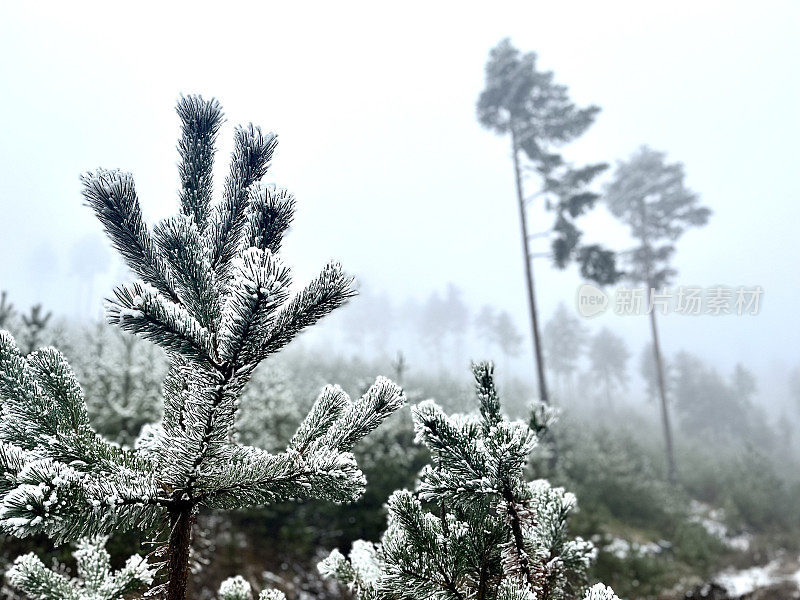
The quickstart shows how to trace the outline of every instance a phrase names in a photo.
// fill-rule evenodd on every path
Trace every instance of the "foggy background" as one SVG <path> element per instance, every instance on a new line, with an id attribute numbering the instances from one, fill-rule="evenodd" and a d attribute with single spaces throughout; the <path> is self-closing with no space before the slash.
<path id="1" fill-rule="evenodd" d="M 666 355 L 685 349 L 728 374 L 736 363 L 745 363 L 758 379 L 758 398 L 778 415 L 789 404 L 789 371 L 799 363 L 797 220 L 799 118 L 800 6 L 789 2 L 762 3 L 756 15 L 745 2 L 602 3 L 499 3 L 474 9 L 458 3 L 406 3 L 391 7 L 374 3 L 281 6 L 229 3 L 224 12 L 199 2 L 183 8 L 161 3 L 131 9 L 105 3 L 25 9 L 8 5 L 0 9 L 0 80 L 3 87 L 0 156 L 0 283 L 19 309 L 40 301 L 57 315 L 90 319 L 101 315 L 102 299 L 126 274 L 88 208 L 82 207 L 78 174 L 101 166 L 132 171 L 147 220 L 155 221 L 177 210 L 176 98 L 183 92 L 218 97 L 228 121 L 220 136 L 217 184 L 222 182 L 233 125 L 251 121 L 279 134 L 280 144 L 268 178 L 296 194 L 299 210 L 283 250 L 299 287 L 333 257 L 357 278 L 364 295 L 303 340 L 308 344 L 346 355 L 365 349 L 391 357 L 402 350 L 414 369 L 463 369 L 469 359 L 496 358 L 502 369 L 534 383 L 509 141 L 482 129 L 475 119 L 475 100 L 483 85 L 485 54 L 503 37 L 538 53 L 541 67 L 554 70 L 578 105 L 596 104 L 603 109 L 588 133 L 565 150 L 576 161 L 615 163 L 645 143 L 686 164 L 687 183 L 714 212 L 707 227 L 691 230 L 677 243 L 675 285 L 764 287 L 758 316 L 662 316 L 661 338 Z M 442 352 L 427 348 L 410 322 L 434 293 L 446 298 L 449 282 L 461 292 L 470 331 L 460 340 L 445 340 Z M 574 267 L 562 272 L 538 258 L 535 271 L 540 317 L 547 322 L 561 300 L 573 311 L 581 279 Z M 484 304 L 510 313 L 524 341 L 518 357 L 507 357 L 476 335 L 474 319 Z M 646 317 L 608 315 L 583 322 L 594 331 L 605 325 L 624 337 L 632 353 L 631 372 L 636 372 L 639 351 L 650 340 Z M 587 241 L 599 240 L 618 249 L 632 245 L 626 232 L 601 206 L 583 221 Z M 372 337 L 347 338 L 342 330 L 354 322 L 369 323 Z M 553 216 L 532 210 L 532 230 L 549 228 Z M 538 240 L 533 251 L 546 251 L 546 241 Z"/>

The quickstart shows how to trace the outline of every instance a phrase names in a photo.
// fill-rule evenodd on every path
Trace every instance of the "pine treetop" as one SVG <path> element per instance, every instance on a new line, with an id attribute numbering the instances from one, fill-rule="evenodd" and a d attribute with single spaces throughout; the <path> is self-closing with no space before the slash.
<path id="1" fill-rule="evenodd" d="M 529 457 L 546 425 L 546 416 L 535 410 L 530 423 L 508 420 L 502 413 L 491 362 L 473 365 L 479 414 L 447 416 L 433 401 L 424 401 L 411 409 L 418 440 L 431 452 L 431 464 L 423 469 L 415 491 L 399 490 L 388 501 L 388 526 L 380 544 L 356 541 L 347 559 L 337 550 L 318 565 L 321 572 L 346 584 L 360 600 L 384 598 L 438 600 L 464 600 L 471 597 L 486 600 L 558 600 L 576 597 L 584 588 L 586 573 L 595 552 L 590 542 L 568 536 L 568 517 L 576 508 L 575 496 L 542 480 L 527 481 L 525 475 Z M 615 598 L 612 591 L 606 597 L 593 587 L 586 598 Z"/>
<path id="2" fill-rule="evenodd" d="M 354 295 L 352 281 L 334 261 L 298 293 L 290 293 L 291 273 L 278 256 L 283 237 L 292 221 L 296 200 L 287 190 L 260 183 L 269 168 L 278 138 L 252 125 L 237 128 L 230 168 L 219 203 L 212 202 L 212 171 L 215 141 L 223 119 L 218 102 L 189 95 L 177 104 L 183 132 L 179 144 L 181 188 L 179 214 L 150 227 L 145 221 L 130 173 L 100 169 L 82 176 L 84 198 L 137 279 L 116 288 L 106 307 L 108 322 L 158 345 L 166 351 L 170 365 L 164 382 L 163 419 L 159 427 L 150 428 L 135 449 L 123 448 L 100 437 L 90 424 L 83 393 L 66 359 L 54 348 L 42 348 L 25 356 L 9 333 L 0 331 L 0 462 L 4 475 L 0 482 L 0 528 L 18 537 L 44 533 L 59 541 L 165 525 L 194 512 L 198 507 L 237 508 L 296 498 L 318 498 L 341 502 L 352 501 L 363 492 L 365 481 L 351 451 L 358 440 L 374 429 L 405 401 L 401 388 L 382 377 L 355 402 L 337 386 L 324 389 L 285 451 L 275 453 L 234 442 L 234 423 L 241 392 L 258 364 Z"/>

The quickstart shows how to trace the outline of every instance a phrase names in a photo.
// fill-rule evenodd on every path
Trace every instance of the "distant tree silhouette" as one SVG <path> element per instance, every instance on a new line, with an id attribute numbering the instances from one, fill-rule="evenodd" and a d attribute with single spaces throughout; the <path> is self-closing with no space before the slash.
<path id="1" fill-rule="evenodd" d="M 0 293 L 0 328 L 7 328 L 10 321 L 16 314 L 13 303 L 7 302 L 7 293 L 5 290 Z"/>
<path id="2" fill-rule="evenodd" d="M 609 329 L 604 327 L 591 338 L 588 351 L 590 362 L 590 373 L 602 382 L 607 403 L 611 407 L 613 394 L 623 389 L 627 381 L 627 362 L 630 357 L 630 353 L 623 339 Z"/>
<path id="3" fill-rule="evenodd" d="M 520 223 L 532 337 L 540 397 L 545 402 L 549 401 L 540 336 L 529 241 L 531 237 L 526 214 L 529 202 L 535 198 L 543 199 L 545 206 L 556 215 L 552 230 L 552 257 L 556 267 L 563 268 L 572 261 L 578 261 L 583 277 L 602 283 L 614 282 L 618 276 L 613 252 L 596 245 L 583 245 L 576 220 L 596 203 L 599 196 L 588 188 L 594 178 L 606 168 L 605 164 L 575 166 L 566 161 L 559 150 L 564 145 L 577 139 L 591 126 L 599 110 L 597 106 L 579 107 L 570 99 L 567 87 L 556 83 L 552 72 L 539 69 L 535 52 L 522 53 L 506 38 L 490 51 L 485 70 L 485 86 L 477 101 L 477 114 L 480 124 L 498 134 L 510 137 Z M 527 197 L 523 189 L 523 177 L 528 173 L 534 174 L 539 180 L 539 191 L 532 197 Z"/>
<path id="4" fill-rule="evenodd" d="M 507 359 L 518 356 L 521 350 L 523 338 L 517 329 L 513 319 L 507 311 L 496 311 L 491 306 L 485 305 L 479 312 L 475 320 L 475 327 L 482 341 L 497 346 Z"/>
<path id="5" fill-rule="evenodd" d="M 573 378 L 586 345 L 588 332 L 585 327 L 562 301 L 558 306 L 552 317 L 544 327 L 544 341 L 545 353 L 549 366 L 559 383 L 560 390 L 563 394 L 572 387 Z"/>

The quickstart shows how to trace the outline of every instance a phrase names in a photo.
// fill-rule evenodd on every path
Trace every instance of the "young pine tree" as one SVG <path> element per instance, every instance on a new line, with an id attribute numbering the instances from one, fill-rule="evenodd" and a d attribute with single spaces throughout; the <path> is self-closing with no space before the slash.
<path id="1" fill-rule="evenodd" d="M 418 441 L 428 447 L 433 463 L 423 469 L 415 492 L 404 490 L 394 492 L 389 501 L 388 527 L 380 544 L 359 541 L 354 544 L 348 559 L 335 549 L 319 566 L 321 572 L 349 586 L 359 600 L 395 599 L 410 600 L 550 600 L 573 598 L 584 592 L 593 600 L 608 600 L 616 598 L 611 590 L 600 585 L 585 591 L 586 571 L 595 552 L 591 542 L 568 538 L 567 523 L 569 515 L 575 508 L 575 497 L 543 480 L 525 481 L 524 471 L 541 430 L 535 423 L 510 422 L 502 415 L 491 362 L 473 366 L 481 414 L 447 416 L 433 401 L 425 401 L 411 409 Z"/>
<path id="2" fill-rule="evenodd" d="M 23 343 L 23 350 L 26 355 L 32 353 L 38 347 L 41 342 L 42 335 L 48 324 L 52 316 L 51 312 L 43 312 L 41 304 L 36 304 L 30 308 L 29 314 L 22 314 L 21 319 L 23 327 L 22 339 Z"/>
<path id="3" fill-rule="evenodd" d="M 90 425 L 82 391 L 68 364 L 57 350 L 47 347 L 24 357 L 11 336 L 0 332 L 0 465 L 5 475 L 0 482 L 0 528 L 20 537 L 43 533 L 60 542 L 124 530 L 163 527 L 169 533 L 165 551 L 167 580 L 161 589 L 168 600 L 182 600 L 186 596 L 192 524 L 199 508 L 234 509 L 297 498 L 317 498 L 340 502 L 352 501 L 363 492 L 365 481 L 350 450 L 405 401 L 401 389 L 382 377 L 355 403 L 336 385 L 325 388 L 283 452 L 275 453 L 233 442 L 235 417 L 241 392 L 257 365 L 352 296 L 351 279 L 333 262 L 314 280 L 290 299 L 290 272 L 277 256 L 294 211 L 294 197 L 283 189 L 260 185 L 276 147 L 277 137 L 251 125 L 236 129 L 233 156 L 220 203 L 212 204 L 212 161 L 222 115 L 219 103 L 193 96 L 181 99 L 177 109 L 183 125 L 180 143 L 180 213 L 159 223 L 151 233 L 143 218 L 131 175 L 118 171 L 98 170 L 83 177 L 85 199 L 138 280 L 118 287 L 107 307 L 108 322 L 160 345 L 167 353 L 170 365 L 165 379 L 162 424 L 136 449 L 121 448 L 97 435 Z"/>
<path id="4" fill-rule="evenodd" d="M 99 323 L 82 336 L 80 351 L 72 353 L 70 361 L 84 392 L 89 416 L 97 432 L 123 445 L 133 446 L 144 425 L 157 422 L 161 416 L 161 389 L 166 367 L 163 353 L 158 347 L 120 330 Z"/>
<path id="5" fill-rule="evenodd" d="M 78 541 L 74 554 L 77 564 L 77 577 L 71 578 L 59 571 L 48 569 L 33 552 L 17 558 L 6 576 L 10 586 L 32 600 L 123 600 L 128 594 L 151 584 L 156 571 L 139 555 L 131 556 L 120 571 L 113 573 L 110 566 L 111 558 L 105 548 L 107 538 L 101 536 L 94 538 L 84 538 Z"/>

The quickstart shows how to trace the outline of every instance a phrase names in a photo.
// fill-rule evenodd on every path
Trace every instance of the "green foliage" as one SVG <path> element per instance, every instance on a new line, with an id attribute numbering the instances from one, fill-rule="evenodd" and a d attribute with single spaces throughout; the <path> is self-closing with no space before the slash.
<path id="1" fill-rule="evenodd" d="M 85 538 L 78 541 L 74 556 L 77 562 L 77 577 L 69 578 L 62 572 L 47 569 L 38 557 L 33 552 L 17 558 L 12 568 L 7 571 L 6 578 L 11 586 L 33 600 L 121 600 L 130 592 L 136 591 L 152 583 L 155 571 L 142 557 L 135 555 L 129 558 L 122 569 L 116 572 L 111 571 L 111 557 L 105 549 L 107 538 Z"/>
<path id="2" fill-rule="evenodd" d="M 717 445 L 710 447 L 697 445 L 686 448 L 684 460 L 688 467 L 680 479 L 693 496 L 723 509 L 727 525 L 734 531 L 742 530 L 769 535 L 785 544 L 790 543 L 800 529 L 800 519 L 796 510 L 797 476 L 788 477 L 779 471 L 773 458 L 761 450 L 751 445 L 724 448 Z"/>
<path id="3" fill-rule="evenodd" d="M 510 422 L 502 415 L 491 363 L 481 363 L 473 367 L 481 416 L 461 415 L 447 416 L 433 401 L 424 401 L 411 410 L 418 440 L 430 450 L 432 463 L 422 470 L 415 493 L 400 489 L 390 497 L 388 526 L 380 545 L 356 541 L 348 559 L 336 550 L 318 566 L 321 572 L 348 585 L 358 598 L 539 598 L 543 600 L 573 597 L 584 585 L 584 577 L 594 552 L 591 543 L 567 537 L 567 518 L 575 507 L 575 497 L 543 480 L 524 481 L 524 469 L 537 440 L 534 432 L 522 421 Z M 615 597 L 598 588 L 588 592 L 588 597 Z"/>
<path id="4" fill-rule="evenodd" d="M 6 475 L 0 484 L 0 528 L 19 537 L 43 533 L 59 541 L 170 524 L 169 569 L 171 598 L 183 598 L 192 516 L 201 508 L 233 509 L 304 497 L 343 502 L 357 499 L 366 485 L 352 452 L 354 445 L 405 402 L 401 388 L 381 377 L 356 402 L 335 385 L 323 391 L 283 451 L 275 453 L 233 441 L 237 409 L 243 391 L 257 365 L 352 296 L 351 280 L 332 262 L 309 285 L 290 298 L 290 272 L 276 255 L 295 206 L 290 193 L 260 186 L 275 149 L 277 137 L 252 126 L 236 129 L 234 151 L 221 202 L 212 205 L 210 194 L 214 142 L 221 115 L 217 102 L 196 97 L 182 98 L 177 111 L 183 122 L 180 171 L 182 183 L 181 213 L 158 224 L 152 234 L 143 217 L 131 174 L 103 170 L 83 175 L 84 197 L 138 281 L 119 286 L 107 306 L 108 322 L 155 343 L 167 353 L 169 365 L 164 384 L 162 421 L 134 448 L 122 448 L 102 438 L 90 424 L 84 394 L 65 358 L 52 347 L 22 354 L 10 334 L 0 331 L 0 466 Z M 37 322 L 47 321 L 35 310 Z"/>
<path id="5" fill-rule="evenodd" d="M 656 598 L 661 592 L 675 585 L 676 565 L 671 561 L 665 560 L 664 557 L 640 553 L 634 553 L 624 556 L 618 556 L 610 552 L 600 550 L 591 573 L 597 577 L 608 583 L 623 598 Z"/>
<path id="6" fill-rule="evenodd" d="M 671 536 L 676 560 L 692 566 L 696 573 L 705 578 L 712 576 L 711 568 L 717 566 L 720 557 L 725 550 L 722 541 L 708 532 L 699 522 L 683 521 L 677 524 Z"/>
<path id="7" fill-rule="evenodd" d="M 560 423 L 559 434 L 560 446 L 559 477 L 577 493 L 584 509 L 577 519 L 582 520 L 585 515 L 592 515 L 595 520 L 618 520 L 632 525 L 654 529 L 664 534 L 670 529 L 682 498 L 664 480 L 655 454 L 657 450 L 644 447 L 632 429 L 611 427 L 600 425 L 593 428 L 580 421 L 567 420 Z"/>

